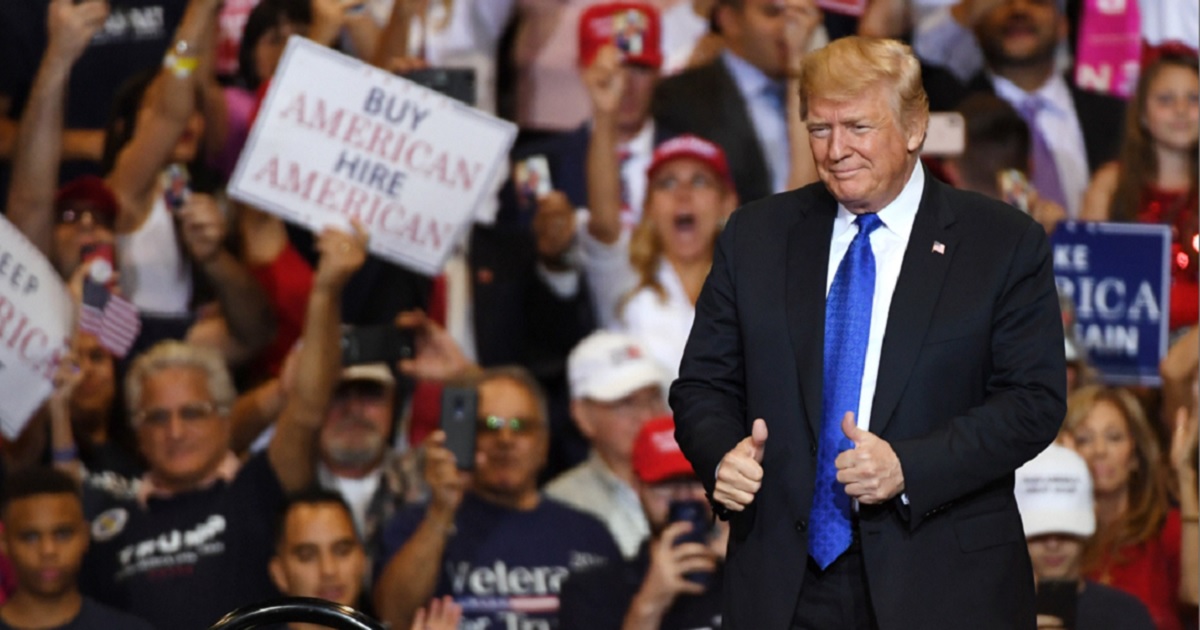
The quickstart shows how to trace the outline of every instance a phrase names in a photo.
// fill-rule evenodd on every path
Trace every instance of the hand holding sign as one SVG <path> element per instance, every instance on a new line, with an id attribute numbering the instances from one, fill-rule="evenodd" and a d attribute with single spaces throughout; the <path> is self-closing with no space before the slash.
<path id="1" fill-rule="evenodd" d="M 435 274 L 468 228 L 476 209 L 487 198 L 516 135 L 515 126 L 408 81 L 301 38 L 291 38 L 229 186 L 230 196 L 317 231 L 328 225 L 344 225 L 347 219 L 359 219 L 371 234 L 370 251 L 422 273 Z"/>

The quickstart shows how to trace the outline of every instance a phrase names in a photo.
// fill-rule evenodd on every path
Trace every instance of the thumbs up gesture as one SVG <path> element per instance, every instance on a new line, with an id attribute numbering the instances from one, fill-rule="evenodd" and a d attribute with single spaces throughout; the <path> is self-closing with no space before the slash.
<path id="1" fill-rule="evenodd" d="M 713 499 L 732 511 L 742 511 L 754 500 L 754 496 L 761 486 L 763 476 L 762 461 L 768 435 L 767 426 L 763 418 L 754 420 L 751 434 L 740 442 L 723 457 L 717 471 L 717 478 L 714 489 Z"/>
<path id="2" fill-rule="evenodd" d="M 842 452 L 836 459 L 837 481 L 845 485 L 845 493 L 865 504 L 879 504 L 891 499 L 904 490 L 904 478 L 900 462 L 890 444 L 869 431 L 858 427 L 853 412 L 847 412 L 843 418 L 842 425 L 843 434 L 854 443 L 854 448 Z"/>

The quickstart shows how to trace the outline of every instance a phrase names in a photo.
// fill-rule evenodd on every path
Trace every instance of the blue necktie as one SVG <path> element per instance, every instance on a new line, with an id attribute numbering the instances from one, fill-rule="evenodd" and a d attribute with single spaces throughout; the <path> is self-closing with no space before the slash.
<path id="1" fill-rule="evenodd" d="M 816 480 L 808 532 L 809 553 L 822 569 L 828 568 L 851 544 L 851 501 L 836 477 L 835 460 L 842 451 L 854 447 L 841 428 L 842 418 L 848 410 L 857 413 L 870 326 L 876 272 L 869 234 L 883 224 L 876 214 L 863 214 L 856 219 L 859 231 L 839 265 L 827 297 L 825 321 L 823 408 L 818 450 Z"/>

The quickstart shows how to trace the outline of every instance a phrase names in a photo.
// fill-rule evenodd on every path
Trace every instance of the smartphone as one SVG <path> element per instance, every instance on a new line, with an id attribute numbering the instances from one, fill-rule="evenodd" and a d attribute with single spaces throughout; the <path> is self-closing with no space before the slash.
<path id="1" fill-rule="evenodd" d="M 691 523 L 692 529 L 676 539 L 676 545 L 689 542 L 707 544 L 710 534 L 710 527 L 708 514 L 703 503 L 697 500 L 676 500 L 670 502 L 668 509 L 668 522 L 672 523 L 683 521 Z M 694 572 L 684 575 L 687 580 L 704 586 L 708 586 L 711 574 L 707 572 Z"/>
<path id="2" fill-rule="evenodd" d="M 1037 585 L 1036 602 L 1036 612 L 1040 615 L 1048 615 L 1056 617 L 1062 621 L 1065 630 L 1075 630 L 1078 593 L 1078 582 L 1073 580 L 1040 580 Z"/>
<path id="3" fill-rule="evenodd" d="M 460 101 L 470 106 L 475 106 L 476 79 L 474 68 L 426 68 L 403 75 L 404 77 L 418 84 Z"/>
<path id="4" fill-rule="evenodd" d="M 169 211 L 174 214 L 180 210 L 191 194 L 191 178 L 186 166 L 179 164 L 172 164 L 167 168 L 164 189 L 164 200 Z"/>
<path id="5" fill-rule="evenodd" d="M 94 242 L 83 246 L 80 251 L 80 262 L 85 265 L 91 263 L 89 271 L 89 279 L 98 284 L 103 285 L 111 291 L 115 288 L 116 281 L 115 266 L 115 250 L 112 243 Z"/>
<path id="6" fill-rule="evenodd" d="M 400 360 L 412 358 L 415 353 L 413 336 L 411 332 L 399 329 L 392 325 L 367 326 L 349 327 L 343 330 L 341 344 L 343 365 L 356 365 L 382 362 L 391 365 Z"/>
<path id="7" fill-rule="evenodd" d="M 935 112 L 930 114 L 925 140 L 921 153 L 925 155 L 948 157 L 960 156 L 964 151 L 966 143 L 966 133 L 965 120 L 962 114 L 957 112 Z"/>
<path id="8" fill-rule="evenodd" d="M 997 182 L 1003 200 L 1025 213 L 1029 214 L 1033 195 L 1033 187 L 1024 173 L 1016 169 L 1006 169 L 997 174 Z"/>
<path id="9" fill-rule="evenodd" d="M 475 387 L 447 386 L 442 391 L 440 427 L 446 434 L 445 446 L 454 455 L 458 470 L 471 470 L 474 466 L 476 450 L 477 400 L 478 395 Z"/>
<path id="10" fill-rule="evenodd" d="M 538 199 L 547 194 L 553 189 L 548 161 L 545 155 L 534 155 L 527 158 L 520 160 L 514 165 L 513 174 L 514 183 L 517 193 L 518 202 L 522 210 L 531 212 L 536 210 Z"/>

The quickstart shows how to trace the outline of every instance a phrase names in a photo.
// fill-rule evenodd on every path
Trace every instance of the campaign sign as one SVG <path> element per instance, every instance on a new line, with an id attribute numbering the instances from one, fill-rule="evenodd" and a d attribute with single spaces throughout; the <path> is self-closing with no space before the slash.
<path id="1" fill-rule="evenodd" d="M 15 439 L 33 414 L 53 390 L 52 380 L 60 358 L 65 355 L 71 330 L 74 306 L 58 274 L 40 251 L 4 217 L 0 216 L 0 430 L 7 439 Z"/>
<path id="2" fill-rule="evenodd" d="M 1089 362 L 1100 371 L 1102 380 L 1113 385 L 1160 385 L 1159 363 L 1166 353 L 1168 335 L 1169 255 L 1171 248 L 1171 232 L 1169 226 L 1115 223 L 1066 222 L 1059 225 L 1052 237 L 1054 268 L 1059 293 L 1073 300 L 1076 310 L 1076 333 L 1087 354 Z"/>
<path id="3" fill-rule="evenodd" d="M 1134 0 L 1085 0 L 1080 26 L 1075 68 L 1075 82 L 1082 89 L 1128 98 L 1132 94 L 1140 70 L 1142 49 L 1138 1 Z"/>
<path id="4" fill-rule="evenodd" d="M 476 207 L 492 192 L 516 135 L 516 126 L 433 91 L 297 36 L 291 37 L 228 187 L 231 196 L 316 231 L 328 225 L 343 227 L 352 219 L 359 219 L 370 233 L 369 251 L 425 274 L 436 274 L 470 224 Z"/>

